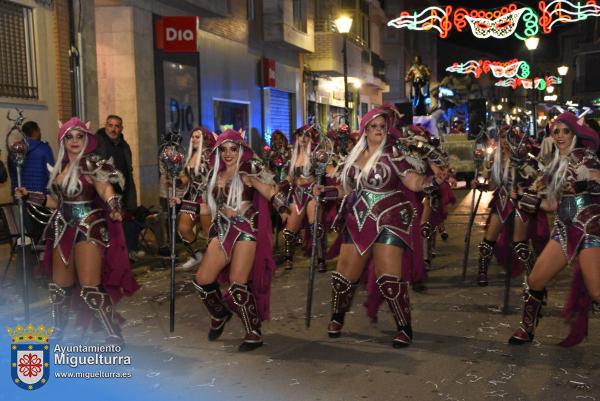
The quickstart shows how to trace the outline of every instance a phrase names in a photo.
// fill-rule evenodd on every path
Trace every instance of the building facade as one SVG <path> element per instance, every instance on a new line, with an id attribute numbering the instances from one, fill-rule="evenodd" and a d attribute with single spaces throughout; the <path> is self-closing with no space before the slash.
<path id="1" fill-rule="evenodd" d="M 303 120 L 303 92 L 302 53 L 314 50 L 312 6 L 311 0 L 295 1 L 257 0 L 201 1 L 128 1 L 96 0 L 96 21 L 111 21 L 105 24 L 96 23 L 98 66 L 99 115 L 118 114 L 124 118 L 125 132 L 133 151 L 135 177 L 141 190 L 140 201 L 145 204 L 156 203 L 158 179 L 157 157 L 146 157 L 157 154 L 160 137 L 171 128 L 179 129 L 187 140 L 194 126 L 202 124 L 218 134 L 227 128 L 246 130 L 249 141 L 256 150 L 269 141 L 271 131 L 279 128 L 288 136 Z M 157 21 L 166 16 L 199 16 L 197 53 L 170 53 L 156 48 Z"/>
<path id="2" fill-rule="evenodd" d="M 98 100 L 96 80 L 96 54 L 93 31 L 94 27 L 94 11 L 93 2 L 82 2 L 81 7 L 71 8 L 68 0 L 45 1 L 23 0 L 0 0 L 0 131 L 4 136 L 13 124 L 5 117 L 9 111 L 15 118 L 17 109 L 21 110 L 27 121 L 37 121 L 42 131 L 42 140 L 46 141 L 57 151 L 56 140 L 57 120 L 65 121 L 73 115 L 75 110 L 94 126 L 98 125 Z M 7 202 L 11 200 L 10 183 L 0 184 L 0 202 Z M 74 91 L 73 79 L 81 83 L 88 89 L 84 96 Z M 7 154 L 5 140 L 1 140 L 2 160 L 6 162 Z M 81 43 L 78 53 L 70 52 L 71 44 Z M 70 27 L 79 24 L 79 35 L 71 34 Z"/>
<path id="3" fill-rule="evenodd" d="M 361 116 L 374 107 L 383 104 L 383 93 L 390 91 L 385 76 L 385 67 L 382 56 L 382 35 L 385 24 L 385 15 L 379 1 L 375 0 L 315 0 L 315 51 L 307 55 L 305 59 L 307 81 L 307 115 L 315 117 L 322 127 L 338 124 L 344 115 L 344 58 L 342 53 L 344 36 L 336 31 L 334 20 L 342 15 L 351 17 L 353 21 L 351 29 L 347 36 L 347 69 L 349 96 L 349 123 L 353 128 L 357 127 Z"/>

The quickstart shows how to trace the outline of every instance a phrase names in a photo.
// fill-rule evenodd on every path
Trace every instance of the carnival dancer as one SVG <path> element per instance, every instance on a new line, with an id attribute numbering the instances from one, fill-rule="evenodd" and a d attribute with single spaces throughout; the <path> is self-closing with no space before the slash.
<path id="1" fill-rule="evenodd" d="M 315 193 L 324 194 L 324 198 L 334 198 L 345 193 L 341 213 L 345 214 L 344 242 L 341 247 L 336 270 L 332 275 L 332 317 L 327 329 L 330 337 L 340 337 L 345 315 L 349 309 L 358 281 L 369 259 L 373 258 L 376 274 L 377 286 L 389 305 L 397 325 L 397 333 L 393 341 L 394 348 L 408 346 L 412 340 L 412 334 L 408 287 L 408 282 L 401 279 L 403 253 L 414 245 L 410 229 L 415 223 L 416 213 L 407 193 L 424 191 L 428 193 L 444 180 L 443 176 L 426 178 L 422 173 L 424 167 L 420 159 L 411 157 L 408 151 L 390 131 L 393 126 L 393 110 L 387 107 L 380 107 L 372 110 L 363 117 L 360 124 L 360 139 L 341 167 L 340 179 L 341 187 L 315 187 Z"/>
<path id="2" fill-rule="evenodd" d="M 183 187 L 185 192 L 181 201 L 181 207 L 178 213 L 178 233 L 190 258 L 177 269 L 181 271 L 190 271 L 200 263 L 203 255 L 201 251 L 197 246 L 197 235 L 194 231 L 194 227 L 199 220 L 204 238 L 208 238 L 208 231 L 212 220 L 205 196 L 209 172 L 209 156 L 215 142 L 212 133 L 204 127 L 196 127 L 192 132 L 184 169 L 178 179 L 178 187 Z"/>
<path id="3" fill-rule="evenodd" d="M 80 297 L 98 319 L 106 331 L 108 343 L 119 343 L 123 341 L 120 327 L 115 318 L 114 304 L 123 294 L 131 295 L 138 287 L 131 273 L 121 222 L 122 212 L 120 196 L 115 194 L 111 184 L 124 185 L 123 175 L 113 167 L 111 160 L 101 160 L 99 156 L 93 153 L 97 145 L 97 139 L 86 124 L 75 117 L 60 125 L 58 133 L 59 150 L 56 163 L 52 169 L 48 186 L 48 195 L 38 192 L 28 192 L 26 188 L 15 188 L 15 196 L 24 198 L 36 212 L 31 217 L 43 215 L 43 207 L 53 209 L 45 230 L 46 248 L 45 267 L 52 277 L 49 287 L 55 337 L 61 339 L 69 318 L 73 290 L 77 280 L 80 287 Z"/>
<path id="4" fill-rule="evenodd" d="M 420 208 L 420 216 L 421 232 L 424 242 L 425 268 L 430 268 L 436 233 L 440 228 L 448 214 L 447 209 L 449 204 L 455 201 L 449 182 L 445 181 L 429 194 L 423 194 L 421 205 L 417 208 Z M 411 140 L 417 141 L 409 146 L 415 148 L 421 156 L 426 168 L 425 175 L 432 176 L 442 173 L 450 178 L 450 170 L 448 154 L 442 149 L 440 141 L 432 136 L 426 129 L 420 126 L 409 126 L 405 130 Z M 413 290 L 422 292 L 425 288 L 422 281 L 413 281 Z M 420 275 L 425 279 L 426 273 Z"/>
<path id="5" fill-rule="evenodd" d="M 282 232 L 284 241 L 285 269 L 290 271 L 293 267 L 293 261 L 295 245 L 298 241 L 298 233 L 306 223 L 312 228 L 315 217 L 315 202 L 312 195 L 312 189 L 316 179 L 311 160 L 311 152 L 317 146 L 321 135 L 314 125 L 306 125 L 296 130 L 294 134 L 293 148 L 287 178 L 279 183 L 279 191 L 284 196 L 288 196 L 290 200 L 290 213 L 284 217 L 286 225 Z M 323 247 L 320 245 L 318 253 L 318 270 L 322 272 L 326 270 Z M 322 224 L 319 224 L 317 243 L 322 244 L 322 239 L 325 234 Z"/>
<path id="6" fill-rule="evenodd" d="M 271 135 L 270 146 L 265 146 L 265 162 L 274 175 L 274 181 L 278 183 L 285 179 L 287 175 L 287 172 L 291 156 L 291 148 L 285 135 L 279 130 L 274 130 Z"/>
<path id="7" fill-rule="evenodd" d="M 193 283 L 210 315 L 209 342 L 219 338 L 232 313 L 224 301 L 217 279 L 231 283 L 227 291 L 233 302 L 232 310 L 241 318 L 246 334 L 238 351 L 250 351 L 262 345 L 261 322 L 269 317 L 270 285 L 274 267 L 271 244 L 272 230 L 267 199 L 281 201 L 272 182 L 272 178 L 263 167 L 263 163 L 253 153 L 240 132 L 228 129 L 218 137 L 210 159 L 212 172 L 208 182 L 206 197 L 213 221 L 209 233 L 209 245 L 198 269 Z M 285 203 L 277 203 L 277 209 L 285 208 Z"/>
<path id="8" fill-rule="evenodd" d="M 488 286 L 488 269 L 494 252 L 501 265 L 505 263 L 507 259 L 516 256 L 516 265 L 512 272 L 513 276 L 519 276 L 523 271 L 530 272 L 535 260 L 535 253 L 529 243 L 530 238 L 536 249 L 541 250 L 548 240 L 549 232 L 546 214 L 542 212 L 538 212 L 531 214 L 517 207 L 513 194 L 531 185 L 539 173 L 537 161 L 529 154 L 536 151 L 532 149 L 532 143 L 516 128 L 508 125 L 501 128 L 498 135 L 498 144 L 495 149 L 491 167 L 488 171 L 489 180 L 481 184 L 476 178 L 472 184 L 482 191 L 493 190 L 493 196 L 489 206 L 491 211 L 486 224 L 486 229 L 483 240 L 479 245 L 479 256 L 477 285 L 482 286 Z M 513 248 L 508 242 L 509 233 L 507 229 L 509 220 L 513 214 Z"/>
<path id="9" fill-rule="evenodd" d="M 263 157 L 265 163 L 274 175 L 274 180 L 277 185 L 287 178 L 287 173 L 291 156 L 291 148 L 286 137 L 282 131 L 277 129 L 272 132 L 271 136 L 270 145 L 263 148 Z M 279 242 L 280 232 L 284 229 L 284 224 L 280 215 L 277 211 L 271 209 L 271 219 L 274 229 L 275 240 L 274 247 L 274 251 L 278 257 L 275 259 L 277 263 L 282 256 L 279 251 Z"/>
<path id="10" fill-rule="evenodd" d="M 566 112 L 557 117 L 552 126 L 551 131 L 556 148 L 553 159 L 542 176 L 522 195 L 519 204 L 522 208 L 534 211 L 539 210 L 556 211 L 556 217 L 550 240 L 539 256 L 530 275 L 527 277 L 521 325 L 509 340 L 509 344 L 520 344 L 532 342 L 540 316 L 540 312 L 547 296 L 546 287 L 551 280 L 570 263 L 576 263 L 571 291 L 564 313 L 571 323 L 571 333 L 560 345 L 569 346 L 578 344 L 587 334 L 587 320 L 588 310 L 592 299 L 600 303 L 600 226 L 598 222 L 600 214 L 600 161 L 595 153 L 600 146 L 600 139 L 597 133 L 572 113 Z"/>

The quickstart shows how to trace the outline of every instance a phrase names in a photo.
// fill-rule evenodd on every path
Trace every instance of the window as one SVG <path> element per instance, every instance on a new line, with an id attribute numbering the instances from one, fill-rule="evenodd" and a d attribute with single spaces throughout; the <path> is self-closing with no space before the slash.
<path id="1" fill-rule="evenodd" d="M 216 99 L 213 101 L 214 113 L 214 131 L 220 133 L 229 128 L 236 130 L 242 129 L 248 133 L 249 127 L 249 104 L 247 103 Z"/>
<path id="2" fill-rule="evenodd" d="M 293 24 L 294 28 L 300 31 L 305 32 L 306 32 L 306 25 L 303 16 L 302 4 L 302 0 L 294 0 L 292 1 L 293 11 Z"/>
<path id="3" fill-rule="evenodd" d="M 38 94 L 34 40 L 33 35 L 33 16 L 32 9 L 4 0 L 0 0 L 0 97 L 10 97 L 30 99 L 38 99 Z"/>

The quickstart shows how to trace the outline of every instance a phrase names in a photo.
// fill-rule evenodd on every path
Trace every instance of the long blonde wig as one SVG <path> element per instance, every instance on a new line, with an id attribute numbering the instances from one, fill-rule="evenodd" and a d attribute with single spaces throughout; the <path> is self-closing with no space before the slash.
<path id="1" fill-rule="evenodd" d="M 544 174 L 552 176 L 548 187 L 548 196 L 556 198 L 559 191 L 561 191 L 566 182 L 568 166 L 569 166 L 569 157 L 575 146 L 578 138 L 574 135 L 568 151 L 567 155 L 560 155 L 558 147 L 555 147 L 553 160 L 549 165 L 544 172 Z M 586 177 L 578 177 L 581 178 L 588 178 Z"/>
<path id="2" fill-rule="evenodd" d="M 88 135 L 85 133 L 82 149 L 74 160 L 69 162 L 65 176 L 60 184 L 61 189 L 67 196 L 72 197 L 77 195 L 82 191 L 81 183 L 79 179 L 79 166 L 81 159 L 83 156 L 88 143 Z M 54 165 L 51 172 L 47 187 L 51 194 L 52 192 L 52 186 L 57 177 L 61 173 L 63 160 L 66 154 L 65 145 L 66 138 L 60 142 L 58 154 Z M 72 132 L 81 132 L 76 130 L 72 130 Z"/>
<path id="3" fill-rule="evenodd" d="M 190 138 L 185 164 L 186 168 L 188 168 L 188 165 L 195 154 L 199 155 L 196 158 L 196 159 L 192 168 L 196 177 L 199 173 L 199 169 L 202 159 L 203 153 L 203 143 L 204 135 L 201 130 L 194 130 Z M 193 136 L 195 132 L 200 132 L 200 138 L 198 146 L 196 150 L 193 149 Z"/>
<path id="4" fill-rule="evenodd" d="M 358 190 L 374 168 L 382 153 L 386 143 L 388 134 L 386 129 L 386 135 L 374 153 L 368 159 L 364 167 L 356 178 L 357 188 L 351 188 L 348 177 L 350 168 L 354 165 L 364 150 L 366 150 L 368 145 L 366 140 L 367 135 L 363 134 L 346 158 L 344 164 L 341 177 L 342 186 L 347 194 L 354 189 Z"/>
<path id="5" fill-rule="evenodd" d="M 312 139 L 308 138 L 304 146 L 299 145 L 300 140 L 297 138 L 294 145 L 290 161 L 290 170 L 289 175 L 294 178 L 295 174 L 295 168 L 296 162 L 301 153 L 305 155 L 303 167 L 303 175 L 308 176 L 311 174 L 311 166 L 312 166 L 310 154 Z"/>
<path id="6" fill-rule="evenodd" d="M 242 201 L 243 185 L 244 185 L 239 174 L 240 161 L 241 161 L 244 150 L 242 145 L 238 144 L 238 158 L 227 197 L 226 206 L 234 210 L 239 211 Z M 217 147 L 215 151 L 215 161 L 208 185 L 207 190 L 208 205 L 213 218 L 217 215 L 218 208 L 216 201 L 213 195 L 213 191 L 216 185 L 218 175 L 221 165 L 221 159 L 219 147 Z"/>

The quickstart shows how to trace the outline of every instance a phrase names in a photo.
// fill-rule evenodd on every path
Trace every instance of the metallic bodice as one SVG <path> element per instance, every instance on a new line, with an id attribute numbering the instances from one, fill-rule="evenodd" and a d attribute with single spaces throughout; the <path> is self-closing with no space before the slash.
<path id="1" fill-rule="evenodd" d="M 191 181 L 190 184 L 190 190 L 192 193 L 192 195 L 196 195 L 201 194 L 206 191 L 208 183 L 208 172 L 205 166 L 200 166 L 198 174 L 196 174 L 193 168 L 188 168 L 188 173 Z"/>
<path id="2" fill-rule="evenodd" d="M 83 221 L 95 210 L 93 201 L 75 201 L 77 202 L 64 201 L 62 205 L 61 211 L 64 218 L 67 223 L 72 226 L 77 226 Z"/>
<path id="3" fill-rule="evenodd" d="M 592 195 L 585 193 L 580 194 L 570 195 L 563 196 L 558 204 L 557 217 L 564 223 L 571 223 L 580 211 L 586 207 L 597 203 Z"/>
<path id="4" fill-rule="evenodd" d="M 367 177 L 362 179 L 360 185 L 357 185 L 356 179 L 360 173 L 360 169 L 356 164 L 350 168 L 348 172 L 352 188 L 359 188 L 359 197 L 361 191 L 365 191 L 375 193 L 383 193 L 396 190 L 402 186 L 399 175 L 394 172 L 394 168 L 387 157 L 381 157 Z"/>
<path id="5" fill-rule="evenodd" d="M 368 205 L 372 207 L 374 205 L 383 199 L 391 195 L 391 193 L 378 193 L 365 190 L 363 190 L 359 192 L 358 196 L 359 198 L 363 198 Z"/>

